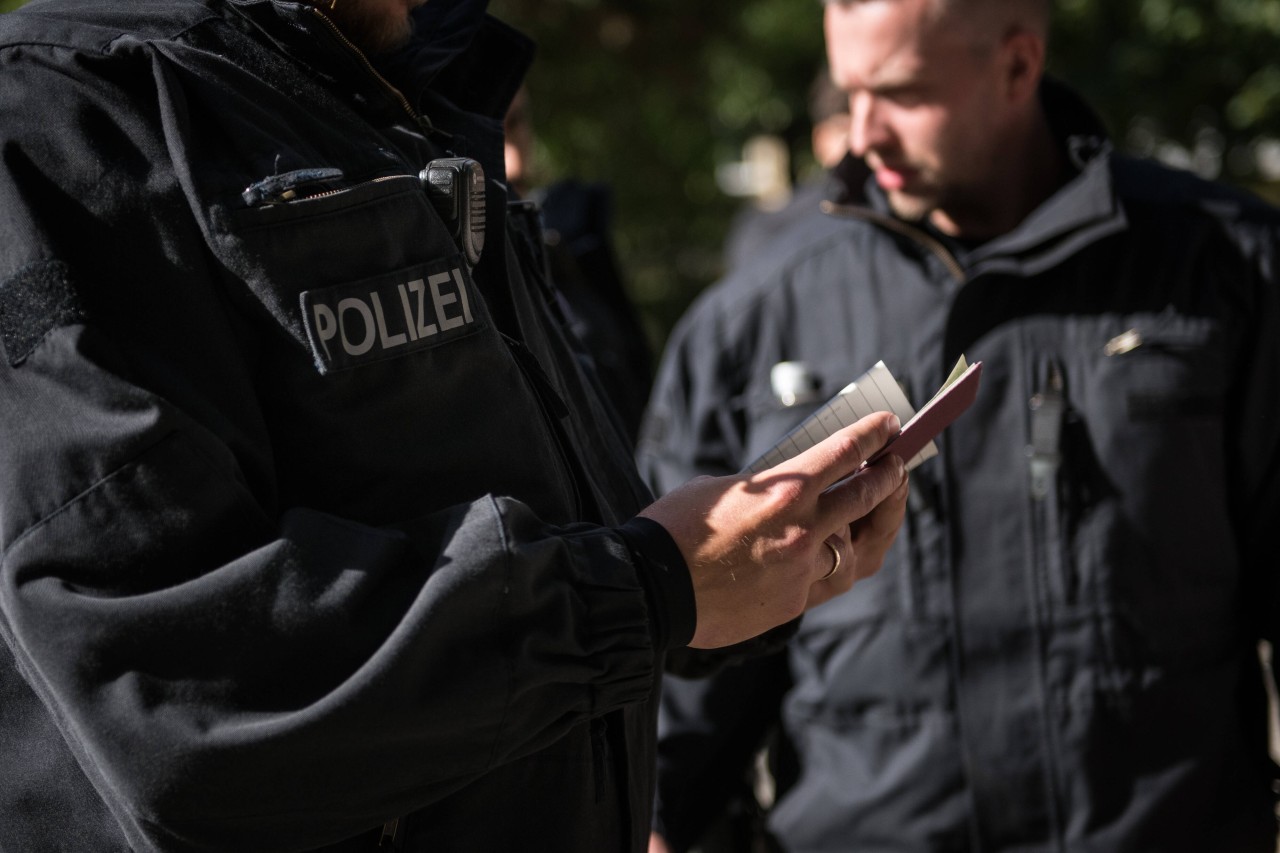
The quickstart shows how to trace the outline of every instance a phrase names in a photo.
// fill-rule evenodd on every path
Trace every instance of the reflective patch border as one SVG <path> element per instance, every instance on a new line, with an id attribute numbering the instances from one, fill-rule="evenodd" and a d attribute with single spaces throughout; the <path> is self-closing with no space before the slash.
<path id="1" fill-rule="evenodd" d="M 302 318 L 317 370 L 325 374 L 396 358 L 451 342 L 487 327 L 482 307 L 467 265 L 460 254 L 447 259 L 436 261 L 353 282 L 305 291 L 300 296 Z"/>

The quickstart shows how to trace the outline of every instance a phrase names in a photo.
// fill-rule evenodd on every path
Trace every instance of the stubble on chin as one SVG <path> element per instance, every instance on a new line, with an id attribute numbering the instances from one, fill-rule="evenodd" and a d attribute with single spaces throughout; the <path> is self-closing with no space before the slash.
<path id="1" fill-rule="evenodd" d="M 399 14 L 361 4 L 358 0 L 337 0 L 330 9 L 327 2 L 318 4 L 320 9 L 334 21 L 345 37 L 368 55 L 375 56 L 391 53 L 404 46 L 413 35 L 413 22 L 407 12 Z"/>
<path id="2" fill-rule="evenodd" d="M 907 195 L 894 191 L 886 191 L 886 198 L 890 208 L 897 217 L 908 222 L 920 222 L 926 219 L 937 206 L 932 200 L 916 196 Z"/>

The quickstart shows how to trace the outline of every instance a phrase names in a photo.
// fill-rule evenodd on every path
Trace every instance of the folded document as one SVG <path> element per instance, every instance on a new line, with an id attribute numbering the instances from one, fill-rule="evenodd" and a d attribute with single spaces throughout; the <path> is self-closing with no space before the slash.
<path id="1" fill-rule="evenodd" d="M 916 413 L 888 368 L 881 361 L 850 384 L 746 468 L 751 474 L 763 471 L 804 451 L 843 428 L 872 413 L 888 410 L 897 414 L 902 425 L 900 432 L 866 461 L 868 465 L 890 452 L 903 458 L 909 471 L 938 453 L 933 438 L 971 405 L 976 396 L 981 370 L 981 361 L 968 366 L 962 356 L 939 391 Z"/>

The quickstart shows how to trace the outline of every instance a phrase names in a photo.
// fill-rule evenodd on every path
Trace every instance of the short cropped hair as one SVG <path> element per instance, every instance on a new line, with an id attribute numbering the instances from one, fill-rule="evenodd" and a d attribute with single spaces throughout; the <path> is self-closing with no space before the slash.
<path id="1" fill-rule="evenodd" d="M 933 8 L 933 20 L 952 18 L 980 27 L 990 27 L 990 34 L 999 35 L 1011 25 L 1018 24 L 1029 28 L 1047 38 L 1052 14 L 1052 0 L 929 0 Z M 867 2 L 893 2 L 897 0 L 823 0 L 824 4 L 850 5 Z"/>

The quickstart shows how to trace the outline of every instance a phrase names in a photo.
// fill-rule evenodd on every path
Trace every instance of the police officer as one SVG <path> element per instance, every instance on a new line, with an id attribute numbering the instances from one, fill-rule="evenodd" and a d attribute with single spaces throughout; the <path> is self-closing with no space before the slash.
<path id="1" fill-rule="evenodd" d="M 659 834 L 678 852 L 696 841 L 728 774 L 740 771 L 773 725 L 782 732 L 768 827 L 783 849 L 797 851 L 1124 851 L 1274 853 L 1277 770 L 1268 753 L 1267 702 L 1257 643 L 1280 637 L 1274 530 L 1280 509 L 1280 213 L 1255 197 L 1113 151 L 1099 120 L 1077 94 L 1043 74 L 1051 6 L 1047 0 L 830 0 L 823 7 L 832 79 L 848 98 L 850 151 L 826 219 L 770 244 L 769 254 L 708 292 L 681 323 L 661 368 L 642 445 L 645 469 L 661 487 L 747 464 L 830 394 L 882 358 L 921 405 L 962 354 L 985 365 L 978 400 L 939 440 L 940 455 L 912 470 L 912 506 L 883 570 L 859 591 L 806 614 L 785 653 L 697 682 L 667 684 L 659 758 Z M 775 390 L 769 374 L 782 361 L 805 381 Z M 871 179 L 850 177 L 854 156 L 871 168 Z M 799 386 L 817 402 L 778 393 Z"/>
<path id="2" fill-rule="evenodd" d="M 875 569 L 902 519 L 906 480 L 896 459 L 847 477 L 895 428 L 890 416 L 867 418 L 800 458 L 759 476 L 703 479 L 654 504 L 632 469 L 627 445 L 580 371 L 541 269 L 536 223 L 507 206 L 498 129 L 531 47 L 472 0 L 329 0 L 319 4 L 263 0 L 37 1 L 0 22 L 0 560 L 0 848 L 13 851 L 230 850 L 636 850 L 644 847 L 650 804 L 654 701 L 667 649 L 732 645 L 784 623 Z"/>

